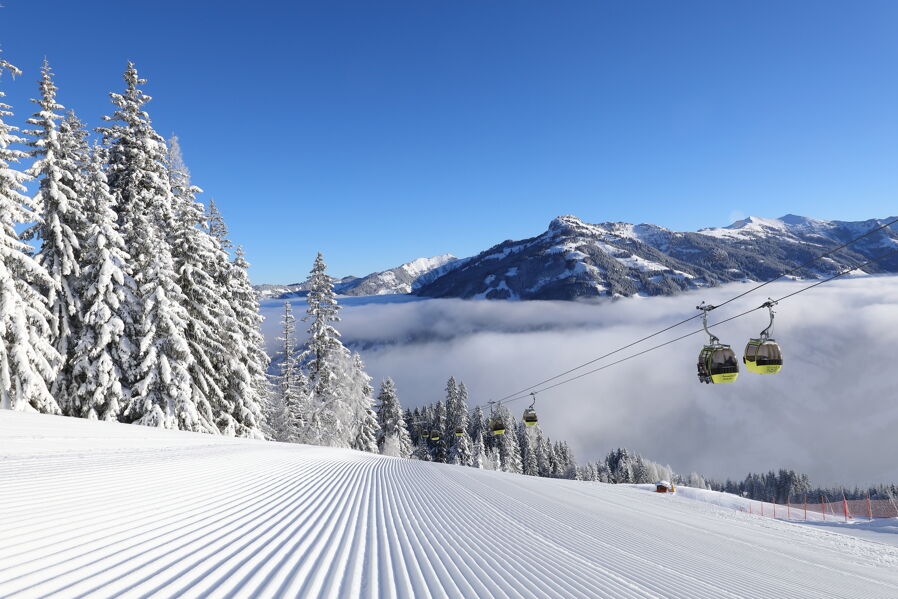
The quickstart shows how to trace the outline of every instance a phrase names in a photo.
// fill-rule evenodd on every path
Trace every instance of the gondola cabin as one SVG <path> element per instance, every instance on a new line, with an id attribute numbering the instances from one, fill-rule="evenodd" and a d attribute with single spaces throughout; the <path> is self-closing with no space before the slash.
<path id="1" fill-rule="evenodd" d="M 460 427 L 455 429 L 455 436 L 460 437 L 464 435 L 464 429 Z"/>
<path id="2" fill-rule="evenodd" d="M 657 481 L 655 484 L 657 493 L 674 493 L 676 490 L 675 485 L 667 481 Z"/>
<path id="3" fill-rule="evenodd" d="M 505 434 L 505 425 L 502 419 L 498 417 L 494 417 L 491 421 L 490 426 L 491 431 L 494 436 L 502 435 Z"/>
<path id="4" fill-rule="evenodd" d="M 433 430 L 431 431 L 430 440 L 433 441 L 439 441 L 441 438 L 440 434 L 438 430 Z"/>
<path id="5" fill-rule="evenodd" d="M 783 364 L 782 353 L 779 346 L 774 340 L 770 339 L 752 338 L 746 346 L 743 358 L 743 361 L 749 371 L 760 374 L 775 374 L 780 372 Z"/>
<path id="6" fill-rule="evenodd" d="M 538 420 L 536 412 L 534 408 L 529 408 L 524 411 L 522 419 L 524 423 L 527 427 L 531 427 L 538 424 Z"/>
<path id="7" fill-rule="evenodd" d="M 700 382 L 711 384 L 730 383 L 737 379 L 739 371 L 736 355 L 728 345 L 716 344 L 704 346 L 700 353 L 697 366 Z"/>

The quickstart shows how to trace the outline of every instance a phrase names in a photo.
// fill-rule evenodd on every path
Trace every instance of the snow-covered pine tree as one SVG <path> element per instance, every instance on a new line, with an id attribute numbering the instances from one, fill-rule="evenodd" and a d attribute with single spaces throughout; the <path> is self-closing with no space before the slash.
<path id="1" fill-rule="evenodd" d="M 522 474 L 533 476 L 538 476 L 539 472 L 537 456 L 534 439 L 528 427 L 522 422 L 519 426 L 517 432 L 522 464 Z"/>
<path id="2" fill-rule="evenodd" d="M 455 378 L 450 378 L 447 384 L 447 414 L 448 420 L 447 433 L 450 437 L 450 444 L 448 456 L 448 463 L 467 466 L 472 465 L 473 456 L 470 438 L 467 431 L 468 425 L 467 391 L 463 382 L 455 386 Z M 461 431 L 461 436 L 456 435 L 456 431 Z"/>
<path id="3" fill-rule="evenodd" d="M 439 440 L 433 440 L 433 434 L 431 434 L 430 446 L 431 450 L 432 461 L 440 463 L 446 463 L 447 459 L 447 435 L 452 434 L 454 437 L 454 432 L 448 433 L 447 428 L 446 406 L 444 402 L 438 401 L 434 406 L 431 430 L 439 431 Z"/>
<path id="4" fill-rule="evenodd" d="M 126 422 L 195 431 L 216 432 L 211 408 L 207 403 L 196 405 L 191 382 L 192 357 L 186 335 L 189 317 L 185 308 L 186 299 L 178 285 L 170 247 L 165 232 L 174 220 L 173 199 L 166 163 L 166 147 L 164 141 L 153 128 L 143 106 L 151 99 L 137 87 L 147 82 L 139 77 L 133 63 L 129 63 L 124 76 L 126 88 L 123 94 L 109 94 L 116 111 L 103 119 L 114 123 L 99 130 L 109 148 L 107 176 L 110 191 L 115 199 L 120 230 L 131 258 L 130 263 L 137 290 L 136 301 L 131 307 L 131 327 L 127 334 L 137 352 L 126 377 L 130 387 L 130 396 L 122 417 Z"/>
<path id="5" fill-rule="evenodd" d="M 548 477 L 552 476 L 553 469 L 550 460 L 551 447 L 549 442 L 538 427 L 534 449 L 537 461 L 537 466 L 538 476 L 543 477 Z"/>
<path id="6" fill-rule="evenodd" d="M 478 405 L 475 409 L 471 417 L 468 429 L 468 433 L 471 440 L 471 460 L 470 465 L 477 468 L 485 468 L 487 458 L 486 454 L 487 448 L 485 444 L 484 438 L 487 433 L 484 421 L 484 416 L 482 408 Z"/>
<path id="7" fill-rule="evenodd" d="M 228 237 L 228 229 L 221 213 L 218 208 L 214 198 L 209 200 L 207 211 L 207 232 L 218 240 L 221 246 L 226 252 L 231 250 L 232 244 Z"/>
<path id="8" fill-rule="evenodd" d="M 83 202 L 85 218 L 87 222 L 87 235 L 81 249 L 82 266 L 81 296 L 83 311 L 82 324 L 75 345 L 71 415 L 93 419 L 114 420 L 118 418 L 126 402 L 127 392 L 122 383 L 123 375 L 129 368 L 129 360 L 134 348 L 130 347 L 125 334 L 127 314 L 126 309 L 135 302 L 135 284 L 128 271 L 128 255 L 124 248 L 124 241 L 117 228 L 112 196 L 109 191 L 103 166 L 104 160 L 102 147 L 94 146 L 87 169 Z"/>
<path id="9" fill-rule="evenodd" d="M 501 461 L 501 469 L 506 472 L 521 474 L 523 469 L 520 450 L 517 439 L 517 423 L 515 419 L 504 405 L 500 405 L 497 410 L 502 418 L 506 425 L 506 433 L 498 437 L 498 450 Z"/>
<path id="10" fill-rule="evenodd" d="M 576 462 L 573 453 L 565 440 L 559 443 L 556 452 L 558 456 L 559 477 L 563 478 L 572 479 L 576 478 Z"/>
<path id="11" fill-rule="evenodd" d="M 354 352 L 345 381 L 349 382 L 346 398 L 350 419 L 347 427 L 350 433 L 349 444 L 352 449 L 374 453 L 378 452 L 377 438 L 378 432 L 378 423 L 373 407 L 371 377 L 365 372 L 363 363 L 359 354 Z"/>
<path id="12" fill-rule="evenodd" d="M 391 378 L 386 378 L 382 383 L 378 396 L 377 417 L 379 428 L 377 438 L 377 444 L 381 454 L 396 457 L 408 458 L 412 450 L 412 441 L 406 426 L 406 421 L 403 416 L 395 385 Z"/>
<path id="13" fill-rule="evenodd" d="M 333 325 L 339 321 L 339 308 L 333 288 L 333 280 L 327 273 L 323 256 L 319 251 L 309 277 L 310 288 L 307 297 L 307 311 L 303 321 L 309 323 L 308 333 L 309 337 L 299 358 L 308 375 L 310 396 L 305 428 L 303 435 L 305 443 L 348 447 L 351 433 L 347 428 L 351 412 L 345 398 L 343 377 L 345 365 L 349 360 L 349 353 L 340 341 L 340 334 Z"/>
<path id="14" fill-rule="evenodd" d="M 206 266 L 213 279 L 217 284 L 220 294 L 229 307 L 228 313 L 234 315 L 225 321 L 221 327 L 226 354 L 218 359 L 223 359 L 220 376 L 225 399 L 222 405 L 215 408 L 219 429 L 226 435 L 260 437 L 264 411 L 270 411 L 270 391 L 266 374 L 269 363 L 260 329 L 263 318 L 259 312 L 259 305 L 248 276 L 248 263 L 245 259 L 242 248 L 237 248 L 233 262 L 229 258 L 228 252 L 234 246 L 228 237 L 228 230 L 224 220 L 214 201 L 210 200 L 205 219 L 205 230 L 214 240 L 220 250 L 211 256 L 215 259 Z"/>
<path id="15" fill-rule="evenodd" d="M 34 410 L 44 413 L 59 414 L 60 410 L 48 387 L 56 380 L 60 360 L 60 356 L 49 340 L 51 335 L 50 314 L 44 297 L 34 287 L 52 287 L 53 282 L 46 270 L 29 255 L 31 248 L 19 238 L 15 227 L 39 218 L 30 199 L 23 195 L 28 176 L 10 166 L 28 155 L 8 146 L 25 141 L 14 133 L 18 130 L 4 122 L 4 117 L 12 116 L 11 107 L 1 100 L 6 94 L 0 90 L 0 299 L 0 407 L 19 411 Z M 0 77 L 6 70 L 14 76 L 22 72 L 0 56 Z"/>
<path id="16" fill-rule="evenodd" d="M 295 318 L 292 312 L 292 306 L 289 301 L 284 301 L 284 316 L 281 321 L 282 332 L 278 339 L 281 349 L 281 359 L 278 373 L 274 378 L 274 383 L 267 413 L 267 419 L 272 438 L 277 441 L 293 441 L 299 438 L 299 433 L 302 428 L 302 390 L 299 385 L 301 373 L 297 364 L 295 329 Z"/>
<path id="17" fill-rule="evenodd" d="M 420 425 L 421 417 L 419 409 L 416 407 L 413 412 L 407 409 L 406 410 L 405 420 L 413 446 L 417 445 L 421 432 L 421 427 Z"/>
<path id="18" fill-rule="evenodd" d="M 38 239 L 41 246 L 34 259 L 49 273 L 53 283 L 42 288 L 52 315 L 50 341 L 60 355 L 62 360 L 56 379 L 51 385 L 51 391 L 65 414 L 71 414 L 70 399 L 72 395 L 72 365 L 74 357 L 74 341 L 77 336 L 81 318 L 80 281 L 80 247 L 86 228 L 82 203 L 78 190 L 83 187 L 82 175 L 72 147 L 64 148 L 66 142 L 70 147 L 78 141 L 70 129 L 67 139 L 61 132 L 57 123 L 65 118 L 60 113 L 65 109 L 56 100 L 57 89 L 52 79 L 52 72 L 46 59 L 41 70 L 39 85 L 40 98 L 31 100 L 40 108 L 27 122 L 34 128 L 25 132 L 32 137 L 28 144 L 34 149 L 29 153 L 35 159 L 27 174 L 38 181 L 38 190 L 31 202 L 41 219 L 23 235 L 23 239 Z"/>
<path id="19" fill-rule="evenodd" d="M 269 360 L 265 351 L 264 338 L 261 332 L 262 315 L 259 310 L 258 300 L 251 284 L 248 273 L 249 264 L 245 259 L 242 247 L 237 246 L 234 259 L 226 275 L 227 284 L 221 292 L 226 296 L 234 315 L 225 325 L 225 346 L 227 354 L 227 361 L 224 367 L 227 377 L 223 390 L 225 398 L 221 408 L 216 411 L 216 422 L 222 434 L 239 437 L 262 438 L 263 408 L 269 404 L 270 387 L 267 372 Z"/>
<path id="20" fill-rule="evenodd" d="M 229 329 L 234 329 L 236 316 L 226 292 L 215 276 L 228 258 L 216 238 L 205 231 L 205 209 L 196 199 L 199 188 L 191 184 L 190 173 L 184 162 L 178 138 L 174 136 L 169 140 L 166 161 L 172 196 L 172 222 L 165 227 L 176 274 L 176 282 L 185 299 L 184 307 L 187 313 L 185 334 L 192 359 L 189 367 L 194 403 L 211 411 L 211 419 L 224 434 L 238 434 L 240 427 L 231 416 L 235 404 L 224 399 L 229 380 Z"/>

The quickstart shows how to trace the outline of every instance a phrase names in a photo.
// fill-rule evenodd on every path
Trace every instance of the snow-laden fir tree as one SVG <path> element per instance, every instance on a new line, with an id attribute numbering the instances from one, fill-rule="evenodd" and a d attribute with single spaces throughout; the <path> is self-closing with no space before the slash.
<path id="1" fill-rule="evenodd" d="M 130 265 L 136 285 L 136 300 L 130 308 L 128 338 L 137 351 L 126 378 L 130 388 L 130 396 L 122 418 L 128 422 L 194 431 L 217 432 L 208 402 L 196 403 L 190 373 L 193 361 L 186 335 L 189 316 L 185 308 L 187 300 L 177 283 L 175 267 L 165 229 L 174 222 L 173 198 L 166 161 L 166 144 L 153 128 L 143 106 L 151 99 L 137 87 L 147 82 L 139 77 L 133 63 L 129 63 L 124 76 L 126 87 L 123 94 L 111 93 L 111 100 L 116 109 L 112 116 L 103 117 L 112 125 L 99 129 L 109 149 L 107 176 L 110 191 L 115 199 L 120 229 L 131 258 Z"/>
<path id="2" fill-rule="evenodd" d="M 28 143 L 33 149 L 30 154 L 35 159 L 27 174 L 38 181 L 38 189 L 31 202 L 41 219 L 22 237 L 38 240 L 40 247 L 35 258 L 51 277 L 53 284 L 45 286 L 41 291 L 47 298 L 51 319 L 50 342 L 63 359 L 56 379 L 51 386 L 51 391 L 65 414 L 70 414 L 71 381 L 74 344 L 80 326 L 81 306 L 79 283 L 81 275 L 80 245 L 86 229 L 82 200 L 78 192 L 83 186 L 81 172 L 74 146 L 79 141 L 72 130 L 67 137 L 60 130 L 58 121 L 63 120 L 63 106 L 56 101 L 57 88 L 53 82 L 51 69 L 45 59 L 39 83 L 40 98 L 31 100 L 39 106 L 39 111 L 26 121 L 34 128 L 25 132 L 33 137 Z"/>
<path id="3" fill-rule="evenodd" d="M 468 420 L 467 391 L 463 382 L 456 386 L 454 377 L 447 382 L 447 412 L 448 422 L 447 431 L 450 436 L 450 444 L 448 456 L 449 463 L 459 465 L 472 466 L 473 457 L 471 443 L 468 434 Z M 460 431 L 462 435 L 455 434 Z"/>
<path id="4" fill-rule="evenodd" d="M 531 431 L 522 421 L 518 427 L 517 434 L 520 451 L 522 467 L 522 473 L 531 476 L 539 476 L 539 471 L 535 435 Z"/>
<path id="5" fill-rule="evenodd" d="M 394 381 L 390 378 L 386 378 L 382 383 L 378 396 L 377 413 L 378 427 L 377 443 L 380 454 L 396 457 L 409 458 L 412 450 L 412 443 L 401 408 Z"/>
<path id="6" fill-rule="evenodd" d="M 415 408 L 412 421 L 407 421 L 411 428 L 413 443 L 412 458 L 424 461 L 431 461 L 429 432 L 432 418 L 427 406 L 421 409 Z"/>
<path id="7" fill-rule="evenodd" d="M 405 411 L 404 418 L 413 447 L 417 443 L 419 434 L 419 427 L 418 423 L 420 420 L 420 416 L 419 409 L 416 407 L 412 412 L 408 407 Z"/>
<path id="8" fill-rule="evenodd" d="M 1 101 L 6 94 L 0 90 L 0 407 L 19 411 L 32 410 L 45 413 L 59 414 L 60 410 L 48 387 L 56 380 L 60 359 L 59 354 L 51 343 L 51 314 L 47 308 L 46 299 L 34 286 L 47 288 L 55 284 L 46 270 L 29 255 L 31 248 L 19 238 L 15 226 L 31 222 L 37 218 L 31 200 L 24 195 L 27 175 L 11 167 L 28 154 L 8 147 L 25 141 L 14 133 L 18 130 L 7 124 L 4 119 L 12 115 L 11 107 Z M 19 70 L 0 56 L 0 77 L 5 70 L 13 75 L 21 74 Z"/>
<path id="9" fill-rule="evenodd" d="M 187 318 L 184 334 L 187 341 L 191 357 L 189 368 L 193 400 L 201 411 L 209 410 L 208 419 L 222 426 L 222 433 L 235 434 L 236 428 L 231 429 L 231 420 L 220 416 L 221 412 L 230 413 L 230 403 L 226 409 L 225 390 L 228 385 L 228 331 L 234 328 L 236 315 L 228 299 L 228 295 L 214 276 L 219 266 L 227 261 L 227 255 L 214 237 L 205 231 L 205 209 L 196 199 L 199 188 L 191 184 L 190 173 L 183 159 L 178 138 L 173 136 L 168 143 L 166 160 L 172 196 L 172 220 L 165 228 L 176 275 L 176 282 L 183 295 Z"/>
<path id="10" fill-rule="evenodd" d="M 227 364 L 224 368 L 228 379 L 224 387 L 225 398 L 224 403 L 216 413 L 218 426 L 223 435 L 243 437 L 262 438 L 263 406 L 268 405 L 270 392 L 267 371 L 269 360 L 265 351 L 264 338 L 261 332 L 262 315 L 259 310 L 258 300 L 250 282 L 248 272 L 249 264 L 244 257 L 243 249 L 238 246 L 227 275 L 226 296 L 235 317 L 226 324 L 226 340 Z"/>
<path id="11" fill-rule="evenodd" d="M 135 304 L 135 284 L 128 271 L 129 257 L 124 247 L 124 240 L 118 231 L 112 197 L 109 191 L 103 166 L 103 149 L 95 145 L 87 168 L 85 192 L 83 198 L 87 228 L 87 234 L 81 250 L 82 264 L 81 299 L 83 309 L 82 324 L 75 345 L 75 357 L 73 361 L 73 390 L 70 415 L 93 419 L 116 420 L 126 403 L 127 391 L 122 385 L 123 373 L 129 370 L 129 361 L 133 350 L 125 334 L 128 307 Z"/>
<path id="12" fill-rule="evenodd" d="M 548 439 L 544 436 L 540 428 L 538 426 L 535 440 L 534 449 L 536 455 L 538 476 L 543 477 L 551 477 L 553 473 L 553 466 L 550 459 L 551 449 L 551 444 Z"/>
<path id="13" fill-rule="evenodd" d="M 290 301 L 284 301 L 284 316 L 281 321 L 282 332 L 278 339 L 281 349 L 281 360 L 278 373 L 275 377 L 268 417 L 273 438 L 278 441 L 297 442 L 303 427 L 303 416 L 305 393 L 305 379 L 299 367 L 296 350 L 295 322 Z"/>
<path id="14" fill-rule="evenodd" d="M 302 321 L 309 323 L 308 336 L 300 361 L 307 373 L 309 388 L 309 399 L 302 442 L 313 444 L 348 447 L 351 436 L 350 423 L 352 411 L 346 400 L 344 375 L 350 358 L 349 353 L 340 340 L 340 334 L 333 325 L 339 321 L 339 308 L 333 286 L 333 280 L 327 273 L 323 256 L 319 251 L 310 274 L 306 315 Z"/>
<path id="15" fill-rule="evenodd" d="M 378 452 L 377 438 L 378 430 L 378 423 L 373 407 L 371 377 L 365 372 L 363 363 L 359 354 L 354 352 L 351 359 L 348 371 L 345 376 L 345 380 L 348 384 L 345 400 L 349 413 L 350 420 L 348 424 L 349 438 L 349 446 L 354 449 L 374 453 Z"/>
<path id="16" fill-rule="evenodd" d="M 430 445 L 432 461 L 442 463 L 446 463 L 447 459 L 447 439 L 449 435 L 454 436 L 454 431 L 447 431 L 446 404 L 439 400 L 435 405 L 433 411 L 433 415 L 430 428 L 432 432 Z M 434 430 L 439 432 L 439 440 L 433 440 L 433 432 Z"/>
<path id="17" fill-rule="evenodd" d="M 232 244 L 228 237 L 228 229 L 221 213 L 218 208 L 214 199 L 210 199 L 207 210 L 207 232 L 218 240 L 222 248 L 226 251 L 231 251 Z"/>
<path id="18" fill-rule="evenodd" d="M 501 469 L 506 472 L 521 474 L 523 469 L 520 450 L 515 432 L 517 429 L 517 423 L 507 408 L 503 405 L 499 405 L 497 412 L 505 424 L 507 433 L 497 436 L 497 447 L 501 461 Z"/>
<path id="19" fill-rule="evenodd" d="M 472 456 L 470 465 L 477 468 L 484 468 L 486 463 L 486 453 L 487 449 L 484 439 L 487 433 L 487 429 L 484 423 L 484 416 L 482 408 L 478 405 L 475 409 L 471 417 L 468 429 L 468 433 L 471 440 L 471 454 Z"/>
<path id="20" fill-rule="evenodd" d="M 555 447 L 556 465 L 555 476 L 561 478 L 574 479 L 576 476 L 576 464 L 574 456 L 567 443 L 563 441 L 556 443 Z"/>
<path id="21" fill-rule="evenodd" d="M 262 437 L 263 411 L 270 410 L 269 402 L 270 392 L 267 376 L 268 360 L 261 331 L 262 316 L 259 312 L 259 305 L 248 276 L 248 263 L 245 259 L 242 248 L 237 247 L 234 260 L 230 261 L 227 253 L 232 246 L 226 225 L 214 202 L 210 200 L 205 221 L 205 232 L 211 236 L 220 250 L 212 254 L 213 260 L 206 266 L 229 308 L 225 311 L 234 316 L 226 319 L 221 328 L 226 351 L 224 355 L 218 356 L 216 362 L 221 364 L 220 379 L 225 398 L 223 404 L 215 408 L 219 428 L 224 435 Z"/>

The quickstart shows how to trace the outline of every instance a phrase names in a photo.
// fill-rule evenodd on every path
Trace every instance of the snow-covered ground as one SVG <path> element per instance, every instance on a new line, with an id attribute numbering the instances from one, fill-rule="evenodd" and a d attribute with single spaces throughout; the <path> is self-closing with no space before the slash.
<path id="1" fill-rule="evenodd" d="M 629 487 L 544 479 L 376 456 L 351 451 L 241 440 L 0 410 L 0 597 L 106 597 L 110 596 L 209 597 L 663 597 L 667 598 L 780 597 L 898 597 L 898 548 L 803 525 L 777 521 L 685 498 L 660 495 Z"/>
<path id="2" fill-rule="evenodd" d="M 829 505 L 826 516 L 812 508 L 805 512 L 800 502 L 790 506 L 780 505 L 748 499 L 731 494 L 702 489 L 678 486 L 676 496 L 681 499 L 694 500 L 760 516 L 773 517 L 783 520 L 791 520 L 803 526 L 812 526 L 830 529 L 841 533 L 898 547 L 898 518 L 879 518 L 868 521 L 863 514 L 853 514 L 847 521 L 843 516 L 842 507 L 838 500 Z M 654 492 L 655 485 L 632 485 L 632 487 L 645 491 Z"/>

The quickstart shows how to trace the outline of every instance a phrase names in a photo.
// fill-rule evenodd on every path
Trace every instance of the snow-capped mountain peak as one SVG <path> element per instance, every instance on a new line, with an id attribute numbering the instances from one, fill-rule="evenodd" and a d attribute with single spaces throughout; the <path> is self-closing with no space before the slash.
<path id="1" fill-rule="evenodd" d="M 347 277 L 334 286 L 338 293 L 348 295 L 416 294 L 421 296 L 502 299 L 565 299 L 674 294 L 681 291 L 733 281 L 767 280 L 791 269 L 818 254 L 886 223 L 889 219 L 849 222 L 820 220 L 791 214 L 779 218 L 747 217 L 724 227 L 703 229 L 697 232 L 677 232 L 652 224 L 634 224 L 619 222 L 587 223 L 572 214 L 555 217 L 544 232 L 528 239 L 504 241 L 470 258 L 458 259 L 449 254 L 413 260 L 400 266 L 360 278 Z M 878 232 L 815 264 L 801 275 L 810 277 L 827 275 L 882 255 L 883 249 L 898 246 L 898 225 Z M 866 266 L 867 272 L 898 272 L 898 255 Z M 301 294 L 301 285 L 294 291 L 280 296 Z M 271 292 L 282 292 L 282 288 L 271 287 Z"/>
<path id="2" fill-rule="evenodd" d="M 406 263 L 397 268 L 402 269 L 411 276 L 418 277 L 427 273 L 446 264 L 458 260 L 455 256 L 447 253 L 428 258 L 422 257 Z"/>

